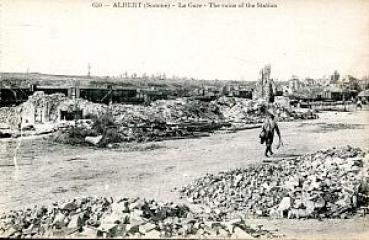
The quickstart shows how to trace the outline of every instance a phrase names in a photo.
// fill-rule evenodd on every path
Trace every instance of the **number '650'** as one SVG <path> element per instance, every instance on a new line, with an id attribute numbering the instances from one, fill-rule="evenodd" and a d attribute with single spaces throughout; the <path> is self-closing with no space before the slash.
<path id="1" fill-rule="evenodd" d="M 93 2 L 92 5 L 92 7 L 97 8 L 102 7 L 102 3 L 100 2 Z"/>

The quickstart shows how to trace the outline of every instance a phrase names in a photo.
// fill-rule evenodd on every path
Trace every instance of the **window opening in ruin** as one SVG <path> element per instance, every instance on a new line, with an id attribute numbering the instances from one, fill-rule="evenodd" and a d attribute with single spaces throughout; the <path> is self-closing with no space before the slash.
<path id="1" fill-rule="evenodd" d="M 62 111 L 60 112 L 61 120 L 65 120 L 69 121 L 73 120 L 82 119 L 82 110 L 76 110 L 74 111 Z"/>

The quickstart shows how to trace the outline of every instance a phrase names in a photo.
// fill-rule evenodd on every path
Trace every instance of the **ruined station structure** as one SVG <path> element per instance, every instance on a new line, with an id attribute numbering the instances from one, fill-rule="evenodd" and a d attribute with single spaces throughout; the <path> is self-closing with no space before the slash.
<path id="1" fill-rule="evenodd" d="M 254 100 L 261 99 L 269 103 L 275 102 L 274 101 L 274 97 L 276 89 L 275 84 L 272 78 L 270 78 L 271 71 L 271 67 L 270 65 L 266 65 L 260 70 L 259 77 L 259 78 L 256 84 L 254 93 L 253 94 L 253 98 Z"/>

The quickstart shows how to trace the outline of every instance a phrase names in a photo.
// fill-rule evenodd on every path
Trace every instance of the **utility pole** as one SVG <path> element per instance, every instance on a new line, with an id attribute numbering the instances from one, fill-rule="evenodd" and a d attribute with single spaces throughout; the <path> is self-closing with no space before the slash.
<path id="1" fill-rule="evenodd" d="M 77 87 L 76 80 L 74 80 L 74 92 L 75 90 L 74 95 L 74 127 L 77 127 L 77 98 L 76 100 L 77 96 Z"/>
<path id="2" fill-rule="evenodd" d="M 4 76 L 3 78 L 4 74 L 5 73 L 1 73 L 0 78 L 0 106 L 1 108 L 2 96 L 2 90 L 3 80 Z"/>
<path id="3" fill-rule="evenodd" d="M 88 63 L 88 72 L 87 75 L 89 79 L 91 76 L 91 65 L 92 64 Z"/>

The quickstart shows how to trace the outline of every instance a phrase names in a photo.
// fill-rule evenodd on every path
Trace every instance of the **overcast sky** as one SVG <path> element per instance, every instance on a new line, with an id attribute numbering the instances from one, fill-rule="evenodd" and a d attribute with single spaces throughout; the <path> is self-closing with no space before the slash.
<path id="1" fill-rule="evenodd" d="M 91 1 L 54 0 L 50 1 L 38 0 L 2 0 L 1 20 L 1 71 L 25 72 L 28 67 L 31 72 L 37 72 L 59 74 L 87 74 L 87 63 L 91 63 L 93 75 L 117 75 L 125 72 L 141 74 L 145 72 L 149 74 L 164 73 L 168 76 L 177 75 L 208 79 L 256 80 L 260 68 L 269 62 L 272 66 L 272 77 L 285 81 L 292 75 L 316 77 L 330 74 L 336 69 L 342 74 L 352 74 L 358 77 L 369 74 L 369 0 L 343 1 L 339 0 L 325 1 L 291 1 L 287 0 L 273 1 L 278 4 L 278 9 L 239 9 L 235 10 L 195 9 L 150 9 L 115 9 L 111 8 L 97 9 L 91 7 Z M 175 0 L 161 0 L 175 2 Z"/>

